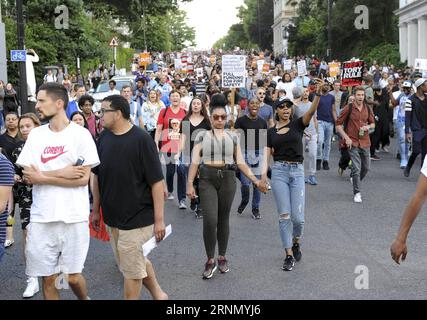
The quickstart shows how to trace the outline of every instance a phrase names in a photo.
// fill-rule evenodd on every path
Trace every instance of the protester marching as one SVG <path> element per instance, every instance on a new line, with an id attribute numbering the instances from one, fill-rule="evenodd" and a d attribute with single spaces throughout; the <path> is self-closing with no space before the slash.
<path id="1" fill-rule="evenodd" d="M 420 70 L 370 63 L 354 58 L 343 61 L 326 61 L 323 57 L 275 55 L 267 51 L 185 50 L 181 52 L 144 52 L 136 61 L 128 84 L 121 83 L 114 66 L 100 65 L 84 79 L 84 84 L 72 83 L 68 74 L 47 72 L 37 92 L 36 114 L 22 114 L 11 84 L 0 83 L 0 93 L 3 110 L 0 123 L 4 124 L 0 144 L 4 155 L 0 159 L 1 178 L 0 259 L 9 259 L 2 254 L 15 243 L 13 227 L 19 217 L 25 246 L 25 268 L 18 271 L 27 277 L 27 284 L 22 297 L 29 298 L 37 294 L 40 280 L 44 299 L 60 299 L 55 284 L 59 274 L 67 274 L 69 284 L 78 299 L 89 300 L 90 282 L 82 275 L 90 244 L 89 235 L 105 231 L 99 239 L 110 240 L 117 265 L 124 278 L 124 299 L 139 299 L 144 285 L 155 299 L 168 299 L 168 294 L 161 288 L 151 260 L 139 249 L 154 237 L 158 243 L 166 237 L 167 210 L 179 208 L 181 212 L 194 212 L 193 227 L 202 229 L 202 236 L 205 252 L 199 252 L 201 279 L 213 279 L 217 270 L 223 274 L 236 271 L 230 262 L 228 243 L 234 230 L 230 228 L 230 215 L 234 213 L 243 218 L 248 205 L 255 224 L 268 215 L 276 215 L 282 247 L 282 265 L 270 266 L 292 272 L 302 259 L 302 240 L 305 230 L 307 193 L 317 194 L 323 183 L 319 171 L 336 180 L 346 177 L 354 188 L 345 200 L 360 205 L 366 179 L 370 179 L 371 161 L 381 164 L 380 153 L 395 152 L 395 169 L 406 180 L 419 153 L 422 164 L 427 152 L 427 80 Z M 393 257 L 397 262 L 404 249 L 404 243 L 401 239 L 393 245 Z M 413 202 L 406 214 L 404 226 L 413 220 L 418 203 Z M 262 209 L 270 191 L 277 213 Z M 90 89 L 105 85 L 104 95 L 100 98 Z M 341 161 L 333 163 L 331 154 L 338 147 Z M 235 213 L 232 205 L 235 197 L 239 204 Z M 408 229 L 401 229 L 400 237 L 406 237 Z M 183 247 L 180 256 L 187 253 Z"/>

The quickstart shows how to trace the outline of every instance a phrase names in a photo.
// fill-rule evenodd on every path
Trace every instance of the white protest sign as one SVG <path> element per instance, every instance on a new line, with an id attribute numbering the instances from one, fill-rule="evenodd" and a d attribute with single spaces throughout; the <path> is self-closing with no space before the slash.
<path id="1" fill-rule="evenodd" d="M 298 76 L 303 76 L 307 75 L 307 68 L 306 61 L 304 60 L 302 60 L 297 62 Z"/>
<path id="2" fill-rule="evenodd" d="M 222 80 L 224 88 L 237 88 L 244 87 L 245 85 L 246 60 L 246 57 L 242 55 L 224 55 L 222 58 Z"/>
<path id="3" fill-rule="evenodd" d="M 288 59 L 284 59 L 283 62 L 283 70 L 286 71 L 290 71 L 292 70 L 293 60 Z"/>
<path id="4" fill-rule="evenodd" d="M 197 67 L 196 72 L 198 79 L 199 77 L 203 77 L 203 68 L 198 68 Z"/>
<path id="5" fill-rule="evenodd" d="M 182 69 L 181 59 L 174 59 L 174 65 L 176 70 L 178 70 Z"/>
<path id="6" fill-rule="evenodd" d="M 415 69 L 423 70 L 427 70 L 427 59 L 416 59 L 415 62 Z"/>
<path id="7" fill-rule="evenodd" d="M 265 60 L 257 60 L 257 68 L 259 73 L 261 73 L 263 71 L 263 67 L 265 62 Z"/>

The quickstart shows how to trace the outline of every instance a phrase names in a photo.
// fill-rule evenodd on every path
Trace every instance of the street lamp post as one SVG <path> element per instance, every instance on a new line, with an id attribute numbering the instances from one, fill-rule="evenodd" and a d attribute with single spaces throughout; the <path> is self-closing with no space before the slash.
<path id="1" fill-rule="evenodd" d="M 328 0 L 328 43 L 327 56 L 329 61 L 331 61 L 332 57 L 332 48 L 331 50 L 332 42 L 332 33 L 331 24 L 332 6 L 332 0 Z"/>
<path id="2" fill-rule="evenodd" d="M 19 62 L 19 82 L 21 106 L 21 113 L 23 114 L 28 112 L 28 100 L 27 87 L 26 66 L 26 62 Z M 16 0 L 16 7 L 17 21 L 18 49 L 20 50 L 25 50 L 25 33 L 23 15 L 23 0 Z"/>

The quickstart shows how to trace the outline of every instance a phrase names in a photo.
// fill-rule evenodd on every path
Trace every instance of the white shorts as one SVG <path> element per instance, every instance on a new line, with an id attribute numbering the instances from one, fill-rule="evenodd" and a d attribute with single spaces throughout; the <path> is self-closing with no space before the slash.
<path id="1" fill-rule="evenodd" d="M 45 277 L 60 273 L 69 274 L 78 274 L 82 272 L 89 248 L 90 232 L 88 222 L 75 223 L 67 224 L 62 222 L 42 223 L 37 223 L 31 222 L 28 226 L 28 232 L 26 248 L 26 275 L 32 277 Z"/>

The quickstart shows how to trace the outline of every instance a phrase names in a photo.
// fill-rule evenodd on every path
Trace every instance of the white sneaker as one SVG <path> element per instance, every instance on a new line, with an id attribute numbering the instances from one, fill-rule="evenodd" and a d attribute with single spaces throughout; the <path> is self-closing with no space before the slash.
<path id="1" fill-rule="evenodd" d="M 357 203 L 362 203 L 362 200 L 361 193 L 357 193 L 354 197 L 354 202 Z"/>
<path id="2" fill-rule="evenodd" d="M 179 204 L 179 209 L 186 210 L 184 209 L 188 209 L 187 208 L 185 201 L 186 200 L 181 200 Z"/>
<path id="3" fill-rule="evenodd" d="M 168 196 L 168 200 L 174 200 L 175 199 L 173 194 L 171 193 L 169 193 Z"/>
<path id="4" fill-rule="evenodd" d="M 13 239 L 11 240 L 6 240 L 4 244 L 4 247 L 7 248 L 13 245 L 14 244 L 14 240 Z"/>
<path id="5" fill-rule="evenodd" d="M 30 298 L 34 296 L 35 294 L 39 292 L 39 287 L 38 278 L 36 277 L 29 277 L 27 281 L 27 286 L 23 294 L 23 298 Z"/>

